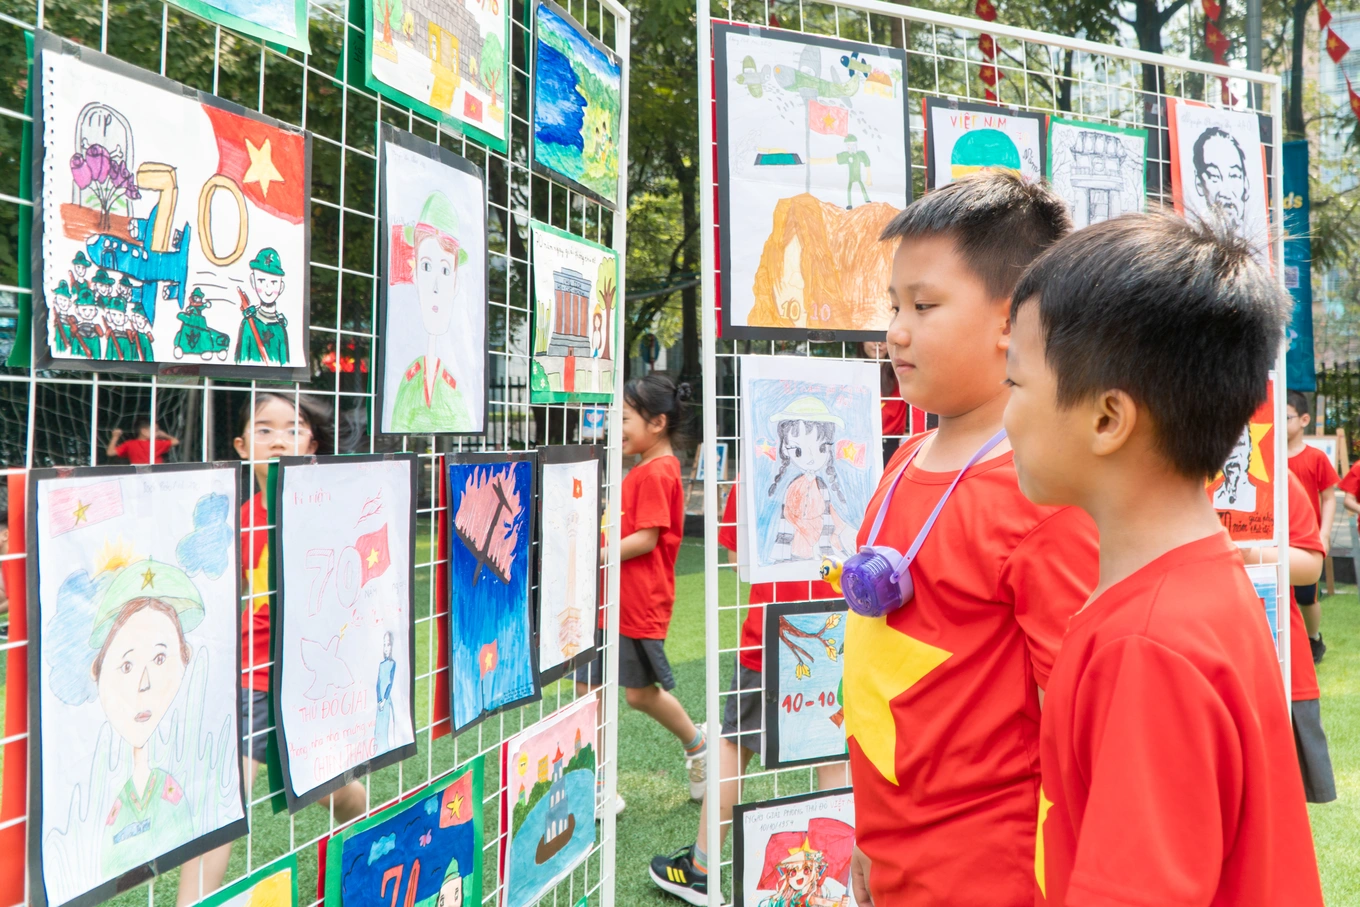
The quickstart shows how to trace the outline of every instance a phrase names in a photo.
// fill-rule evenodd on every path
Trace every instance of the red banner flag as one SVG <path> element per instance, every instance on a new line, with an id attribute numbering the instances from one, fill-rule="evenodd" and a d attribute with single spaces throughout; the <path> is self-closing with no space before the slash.
<path id="1" fill-rule="evenodd" d="M 1340 64 L 1342 60 L 1350 50 L 1349 45 L 1345 42 L 1332 30 L 1327 29 L 1325 44 L 1328 54 L 1336 64 Z"/>
<path id="2" fill-rule="evenodd" d="M 1346 76 L 1346 81 L 1348 92 L 1350 106 L 1355 116 L 1360 120 L 1360 94 L 1352 86 L 1348 76 Z"/>
<path id="3" fill-rule="evenodd" d="M 986 59 L 991 60 L 995 58 L 996 45 L 992 36 L 986 33 L 979 35 L 978 42 L 979 48 L 982 54 Z"/>
<path id="4" fill-rule="evenodd" d="M 1323 0 L 1318 0 L 1318 17 L 1320 30 L 1326 30 L 1332 18 L 1332 15 L 1325 5 Z"/>
<path id="5" fill-rule="evenodd" d="M 387 526 L 385 523 L 380 530 L 360 536 L 353 545 L 360 555 L 362 571 L 360 586 L 365 585 L 371 580 L 383 574 L 391 563 Z"/>
<path id="6" fill-rule="evenodd" d="M 1225 60 L 1225 56 L 1230 44 L 1227 38 L 1214 23 L 1206 20 L 1205 25 L 1205 44 L 1212 51 L 1215 63 L 1222 65 Z"/>
<path id="7" fill-rule="evenodd" d="M 1202 8 L 1207 18 L 1216 21 L 1220 18 L 1221 12 L 1221 6 L 1214 0 L 1202 0 Z"/>
<path id="8" fill-rule="evenodd" d="M 48 514 L 48 533 L 50 537 L 123 515 L 123 506 L 120 481 L 113 481 L 54 489 L 49 494 L 44 508 Z"/>
<path id="9" fill-rule="evenodd" d="M 989 22 L 994 21 L 997 17 L 997 7 L 989 0 L 976 0 L 975 9 L 975 13 L 978 18 Z"/>
<path id="10" fill-rule="evenodd" d="M 982 81 L 988 86 L 994 88 L 1000 76 L 999 70 L 994 65 L 988 64 L 980 67 L 979 75 Z"/>
<path id="11" fill-rule="evenodd" d="M 814 99 L 809 101 L 809 125 L 812 131 L 821 134 L 843 136 L 847 135 L 848 129 L 848 110 L 841 107 L 823 104 Z"/>

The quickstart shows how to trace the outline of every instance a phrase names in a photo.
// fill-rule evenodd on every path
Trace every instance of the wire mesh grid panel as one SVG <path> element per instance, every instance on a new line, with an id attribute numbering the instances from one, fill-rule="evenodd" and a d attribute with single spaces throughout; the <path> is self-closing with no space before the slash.
<path id="1" fill-rule="evenodd" d="M 831 292 L 822 273 L 873 270 L 861 259 L 816 258 L 810 234 L 794 223 L 797 198 L 779 201 L 772 230 L 767 222 L 755 236 L 770 236 L 756 263 L 725 251 L 726 233 L 749 234 L 754 229 L 738 204 L 725 202 L 726 183 L 738 178 L 731 160 L 797 171 L 799 187 L 820 197 L 819 219 L 845 234 L 857 229 L 850 216 L 892 196 L 892 173 L 874 167 L 870 117 L 846 113 L 838 98 L 871 105 L 873 92 L 904 105 L 909 147 L 909 199 L 923 196 L 932 167 L 953 168 L 953 176 L 976 169 L 966 157 L 929 161 L 925 99 L 954 111 L 1036 118 L 1037 147 L 1019 145 L 1013 166 L 1033 177 L 1063 178 L 1047 161 L 1047 117 L 1092 126 L 1111 138 L 1077 152 L 1105 152 L 1115 174 L 1131 155 L 1120 139 L 1128 130 L 1147 130 L 1145 167 L 1136 178 L 1137 204 L 1172 206 L 1172 147 L 1167 101 L 1256 113 L 1267 174 L 1279 171 L 1281 97 L 1279 80 L 1269 76 L 867 0 L 840 3 L 731 0 L 699 5 L 697 43 L 701 60 L 699 96 L 713 106 L 700 120 L 703 213 L 703 345 L 705 439 L 725 443 L 743 475 L 725 482 L 709 461 L 704 485 L 706 533 L 707 717 L 711 728 L 737 716 L 741 762 L 734 766 L 731 748 L 710 751 L 708 796 L 715 803 L 723 783 L 737 776 L 735 803 L 749 804 L 846 783 L 846 763 L 831 759 L 784 769 L 770 742 L 785 714 L 801 705 L 782 684 L 773 690 L 770 659 L 782 654 L 820 699 L 817 714 L 839 718 L 839 701 L 815 682 L 824 618 L 789 633 L 783 617 L 760 616 L 756 603 L 836 594 L 807 580 L 763 589 L 747 584 L 753 553 L 735 551 L 747 538 L 755 497 L 741 483 L 762 476 L 761 457 L 776 461 L 784 439 L 775 439 L 742 368 L 781 371 L 745 356 L 779 357 L 791 381 L 836 363 L 874 362 L 882 370 L 884 463 L 903 435 L 934 426 L 934 417 L 904 416 L 883 342 L 887 316 L 868 335 L 817 329 L 814 294 Z M 797 140 L 787 146 L 766 134 L 744 144 L 739 129 L 754 127 L 755 119 L 727 132 L 736 97 L 759 92 L 782 94 L 785 114 L 796 121 Z M 730 819 L 711 809 L 705 839 L 710 867 L 708 904 L 733 903 L 735 878 Z M 1078 225 L 1137 209 L 1117 182 L 1096 181 L 1072 213 Z M 760 60 L 748 51 L 755 39 L 732 50 L 731 33 L 819 46 L 820 56 L 797 50 Z M 838 187 L 817 192 L 810 167 L 803 188 L 804 163 L 829 165 Z M 735 309 L 749 302 L 754 287 L 753 309 L 772 330 L 741 328 Z M 1280 181 L 1266 177 L 1269 223 L 1281 224 Z M 1274 563 L 1276 610 L 1283 616 L 1288 602 L 1285 565 Z M 1288 677 L 1288 622 L 1281 619 L 1277 639 L 1284 676 Z M 882 285 L 848 291 L 841 303 L 850 312 L 862 295 L 882 293 Z M 1279 476 L 1285 462 L 1284 432 L 1275 431 L 1273 451 Z M 763 702 L 759 715 L 746 715 L 736 682 L 743 693 Z M 1275 514 L 1287 513 L 1283 481 L 1273 484 Z M 1283 425 L 1283 382 L 1274 397 L 1274 423 Z M 1272 260 L 1283 260 L 1277 230 L 1271 238 Z M 1285 523 L 1275 520 L 1274 543 L 1284 544 Z M 767 271 L 784 272 L 771 289 Z M 799 257 L 816 262 L 813 272 L 799 265 Z M 902 78 L 892 71 L 892 59 L 901 60 Z M 1275 369 L 1284 375 L 1283 346 Z M 802 243 L 789 254 L 790 235 Z M 745 903 L 755 903 L 747 881 Z"/>
<path id="2" fill-rule="evenodd" d="M 516 0 L 508 12 L 508 85 L 500 86 L 509 141 L 482 143 L 366 88 L 359 53 L 365 46 L 364 3 L 302 2 L 310 41 L 309 54 L 255 39 L 170 4 L 145 0 L 16 0 L 0 9 L 0 40 L 7 65 L 0 119 L 6 174 L 0 193 L 0 218 L 7 239 L 0 257 L 0 328 L 12 345 L 30 298 L 26 243 L 35 209 L 20 167 L 34 118 L 26 110 L 26 42 L 39 29 L 308 132 L 312 140 L 311 196 L 303 201 L 311 233 L 305 380 L 289 383 L 15 367 L 0 368 L 0 440 L 11 516 L 24 512 L 22 478 L 30 468 L 119 464 L 120 439 L 145 431 L 168 444 L 169 463 L 240 462 L 241 504 L 257 490 L 250 421 L 272 394 L 295 416 L 294 433 L 310 429 L 319 454 L 411 452 L 416 456 L 414 559 L 414 756 L 358 779 L 357 801 L 340 796 L 292 814 L 274 810 L 278 780 L 247 767 L 248 834 L 231 847 L 224 878 L 228 884 L 287 854 L 298 855 L 299 903 L 317 903 L 324 889 L 317 862 L 327 840 L 356 814 L 369 816 L 475 761 L 484 763 L 483 889 L 465 893 L 465 904 L 502 902 L 499 868 L 508 837 L 501 819 L 501 746 L 508 738 L 580 698 L 599 698 L 597 741 L 602 788 L 612 797 L 616 772 L 616 656 L 618 568 L 617 521 L 607 520 L 599 584 L 606 684 L 602 693 L 578 692 L 571 676 L 543 685 L 541 700 L 495 715 L 460 734 L 449 734 L 441 638 L 449 617 L 447 555 L 438 545 L 445 509 L 440 477 L 448 452 L 526 452 L 538 447 L 590 443 L 604 447 L 600 494 L 606 512 L 617 512 L 621 467 L 617 406 L 531 402 L 532 316 L 531 220 L 618 251 L 616 318 L 622 318 L 625 215 L 532 166 L 533 4 Z M 380 277 L 379 124 L 388 124 L 464 157 L 483 172 L 486 184 L 488 362 L 484 435 L 457 437 L 379 434 Z M 618 199 L 626 199 L 628 15 L 613 0 L 570 0 L 560 6 L 621 60 L 621 125 L 614 139 L 621 173 Z M 613 903 L 614 811 L 601 808 L 599 829 L 585 861 L 541 898 L 546 905 Z M 211 893 L 215 871 L 206 857 L 189 872 L 173 868 L 115 895 L 114 903 L 191 903 Z M 257 645 L 254 609 L 273 592 L 265 571 L 242 578 L 242 627 L 248 652 Z M 6 767 L 22 766 L 28 741 L 20 697 L 8 696 L 3 757 Z M 0 833 L 22 855 L 25 825 L 24 790 L 6 787 Z M 33 882 L 16 856 L 4 867 L 6 902 L 30 901 Z M 27 641 L 13 633 L 4 646 L 11 670 L 27 656 Z M 244 719 L 255 728 L 271 727 L 252 701 Z M 25 555 L 16 549 L 4 555 L 20 576 Z M 255 535 L 245 531 L 242 558 L 253 558 Z M 511 0 L 477 0 L 494 13 Z M 621 356 L 614 355 L 614 386 L 622 377 Z M 409 11 L 397 27 L 415 28 Z"/>

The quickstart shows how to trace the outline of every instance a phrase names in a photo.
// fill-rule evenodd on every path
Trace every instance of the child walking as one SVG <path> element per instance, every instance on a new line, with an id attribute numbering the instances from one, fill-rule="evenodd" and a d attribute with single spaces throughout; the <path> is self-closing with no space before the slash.
<path id="1" fill-rule="evenodd" d="M 1323 452 L 1305 443 L 1304 432 L 1311 421 L 1306 398 L 1300 391 L 1289 391 L 1287 398 L 1286 410 L 1287 418 L 1286 429 L 1288 464 L 1289 470 L 1301 483 L 1320 530 L 1321 552 L 1325 558 L 1329 550 L 1337 499 L 1331 489 L 1338 484 L 1339 478 L 1331 459 Z M 1314 583 L 1294 585 L 1294 594 L 1302 613 L 1309 641 L 1309 656 L 1314 664 L 1319 664 L 1326 650 L 1320 628 L 1321 606 L 1318 600 L 1318 585 Z"/>
<path id="2" fill-rule="evenodd" d="M 885 518 L 873 545 L 905 553 L 929 523 L 946 490 L 958 479 L 909 568 L 915 596 L 881 617 L 851 613 L 846 621 L 843 695 L 856 813 L 856 845 L 851 874 L 859 907 L 1031 907 L 1034 901 L 1034 833 L 1039 810 L 1037 749 L 1040 696 L 1068 619 L 1086 599 L 1097 573 L 1096 528 L 1080 510 L 1034 506 L 1021 495 L 1008 446 L 996 440 L 1007 396 L 1004 379 L 1011 290 L 1028 263 L 1071 228 L 1066 203 L 1043 184 L 1028 183 L 1012 171 L 994 170 L 967 177 L 912 202 L 883 232 L 896 245 L 890 291 L 894 313 L 886 338 L 904 401 L 938 416 L 938 430 L 906 440 L 886 467 L 856 543 L 863 546 L 881 509 Z"/>
<path id="3" fill-rule="evenodd" d="M 684 528 L 684 496 L 680 465 L 672 450 L 672 440 L 683 426 L 686 387 L 681 388 L 664 376 L 648 375 L 625 384 L 622 420 L 622 453 L 640 458 L 623 480 L 621 494 L 619 683 L 631 708 L 645 713 L 675 735 L 684 748 L 691 798 L 700 801 L 704 795 L 706 739 L 703 727 L 695 725 L 671 691 L 677 686 L 663 647 L 675 602 L 675 568 Z M 577 672 L 577 691 L 580 696 L 602 683 L 602 658 Z"/>
<path id="4" fill-rule="evenodd" d="M 233 440 L 238 455 L 250 464 L 258 491 L 241 506 L 243 587 L 250 593 L 243 628 L 241 659 L 246 675 L 241 693 L 243 773 L 247 794 L 252 790 L 260 765 L 266 760 L 266 745 L 273 728 L 269 720 L 270 673 L 271 663 L 269 594 L 271 587 L 268 545 L 267 483 L 270 463 L 279 457 L 332 452 L 329 411 L 310 397 L 260 392 L 241 410 L 240 435 Z M 226 874 L 232 845 L 228 843 L 182 865 L 177 906 L 186 907 L 219 888 Z M 366 793 L 362 783 L 355 781 L 317 802 L 332 809 L 336 826 L 358 817 L 366 810 Z"/>
<path id="5" fill-rule="evenodd" d="M 1084 229 L 1061 241 L 1031 267 L 1015 290 L 1007 374 L 1012 390 L 1005 417 L 1022 491 L 1037 504 L 1079 506 L 1093 517 L 1100 534 L 1099 581 L 1088 602 L 1069 624 L 1046 691 L 1040 737 L 1042 788 L 1036 870 L 1041 894 L 1049 904 L 1196 904 L 1208 907 L 1315 907 L 1324 903 L 1276 652 L 1240 553 L 1222 528 L 1204 485 L 1224 465 L 1245 424 L 1267 393 L 1267 377 L 1282 338 L 1286 296 L 1254 259 L 1252 247 L 1222 223 L 1190 223 L 1171 214 L 1125 216 Z"/>

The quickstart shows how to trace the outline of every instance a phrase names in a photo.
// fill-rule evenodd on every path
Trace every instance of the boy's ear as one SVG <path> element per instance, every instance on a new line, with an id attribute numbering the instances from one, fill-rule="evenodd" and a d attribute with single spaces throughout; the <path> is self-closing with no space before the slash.
<path id="1" fill-rule="evenodd" d="M 1133 398 L 1126 392 L 1120 389 L 1110 389 L 1097 393 L 1092 404 L 1092 453 L 1098 456 L 1110 456 L 1125 448 L 1138 427 L 1140 416 L 1139 408 Z"/>
<path id="2" fill-rule="evenodd" d="M 1301 426 L 1306 427 L 1311 423 L 1311 414 L 1307 412 L 1299 413 L 1299 418 Z"/>

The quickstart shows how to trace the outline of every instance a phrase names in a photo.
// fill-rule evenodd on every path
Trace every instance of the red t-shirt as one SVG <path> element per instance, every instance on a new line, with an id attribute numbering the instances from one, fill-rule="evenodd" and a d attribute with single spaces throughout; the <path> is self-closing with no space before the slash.
<path id="1" fill-rule="evenodd" d="M 660 532 L 657 546 L 648 553 L 622 562 L 620 572 L 620 634 L 635 639 L 662 639 L 666 637 L 675 599 L 675 566 L 684 528 L 684 498 L 679 460 L 669 454 L 638 465 L 627 473 L 621 488 L 621 539 L 643 529 L 658 528 Z"/>
<path id="2" fill-rule="evenodd" d="M 1337 485 L 1339 478 L 1330 458 L 1323 452 L 1305 444 L 1304 448 L 1297 454 L 1288 458 L 1288 470 L 1299 479 L 1310 502 L 1317 522 L 1321 523 L 1321 493 Z"/>
<path id="3" fill-rule="evenodd" d="M 907 434 L 907 416 L 908 410 L 906 402 L 899 398 L 892 398 L 884 397 L 881 402 L 881 413 L 882 433 L 884 437 L 895 437 Z"/>
<path id="4" fill-rule="evenodd" d="M 1292 584 L 1289 589 L 1290 607 L 1290 645 L 1291 701 L 1305 701 L 1320 699 L 1320 691 L 1305 624 Z M 1307 493 L 1301 481 L 1291 470 L 1288 483 L 1289 533 L 1289 547 L 1312 551 L 1323 552 L 1318 523 L 1305 501 Z"/>
<path id="5" fill-rule="evenodd" d="M 152 463 L 151 457 L 152 441 L 138 438 L 121 442 L 115 450 L 116 455 L 127 460 L 134 465 Z M 172 447 L 172 442 L 166 439 L 157 439 L 154 448 L 155 463 L 163 462 L 164 454 Z"/>
<path id="6" fill-rule="evenodd" d="M 823 581 L 785 581 L 774 583 L 757 583 L 750 586 L 747 613 L 740 631 L 739 661 L 742 666 L 758 673 L 763 671 L 763 639 L 764 605 L 771 603 L 789 603 L 842 598 L 833 588 Z M 718 538 L 720 545 L 733 552 L 737 551 L 736 508 L 739 485 L 733 485 L 726 502 Z"/>
<path id="7" fill-rule="evenodd" d="M 1356 495 L 1360 495 L 1360 460 L 1357 460 L 1338 484 L 1338 488 L 1343 492 Z"/>
<path id="8" fill-rule="evenodd" d="M 1010 452 L 975 465 L 960 481 L 912 565 L 915 599 L 882 619 L 848 616 L 845 641 L 844 705 L 854 784 L 857 843 L 873 862 L 869 883 L 876 907 L 937 904 L 965 907 L 1016 907 L 1033 903 L 1035 820 L 1039 806 L 1039 705 L 1036 685 L 1045 685 L 1069 617 L 1084 604 L 1098 576 L 1097 535 L 1093 521 L 1079 509 L 1038 507 L 1027 500 L 1019 490 Z M 897 488 L 877 543 L 905 552 L 956 473 L 927 472 L 913 463 Z M 867 510 L 857 543 L 863 545 L 887 489 L 907 454 L 920 442 L 912 439 L 894 455 Z"/>
<path id="9" fill-rule="evenodd" d="M 1170 551 L 1109 589 L 1072 619 L 1046 694 L 1042 723 L 1042 849 L 1035 863 L 1044 870 L 1036 903 L 1077 907 L 1129 907 L 1133 905 L 1205 905 L 1209 907 L 1309 907 L 1323 903 L 1294 740 L 1274 648 L 1239 553 L 1226 534 L 1218 533 Z"/>
<path id="10" fill-rule="evenodd" d="M 241 541 L 241 559 L 244 589 L 247 595 L 255 594 L 249 600 L 249 612 L 243 621 L 242 656 L 243 669 L 249 673 L 245 682 L 248 689 L 268 692 L 271 660 L 269 592 L 270 586 L 268 544 L 269 521 L 263 493 L 257 493 L 241 507 L 242 536 Z"/>

